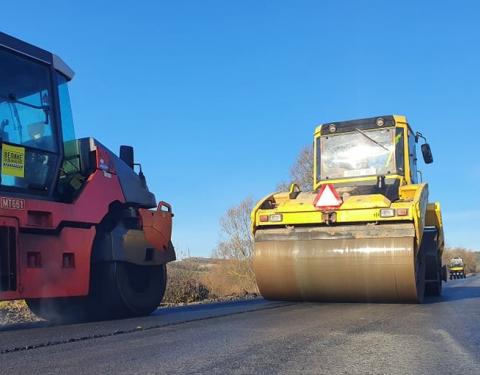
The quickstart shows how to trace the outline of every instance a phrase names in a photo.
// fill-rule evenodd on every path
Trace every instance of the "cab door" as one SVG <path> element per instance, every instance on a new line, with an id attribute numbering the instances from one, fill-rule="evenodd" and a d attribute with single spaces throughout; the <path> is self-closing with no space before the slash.
<path id="1" fill-rule="evenodd" d="M 18 55 L 8 50 L 0 48 L 0 144 L 1 150 L 0 189 L 6 191 L 19 191 L 23 193 L 48 195 L 52 189 L 56 176 L 57 164 L 59 160 L 58 137 L 56 128 L 53 97 L 51 67 L 41 62 Z"/>
<path id="2" fill-rule="evenodd" d="M 413 184 L 419 183 L 418 182 L 417 162 L 416 149 L 416 141 L 415 136 L 412 131 L 408 128 L 408 149 L 409 153 L 410 177 Z"/>

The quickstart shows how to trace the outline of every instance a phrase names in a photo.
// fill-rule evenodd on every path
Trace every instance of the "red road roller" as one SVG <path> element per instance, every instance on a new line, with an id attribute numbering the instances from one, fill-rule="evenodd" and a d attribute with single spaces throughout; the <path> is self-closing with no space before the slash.
<path id="1" fill-rule="evenodd" d="M 148 189 L 145 176 L 134 159 L 134 149 L 129 146 L 121 146 L 119 157 L 93 138 L 75 139 L 68 89 L 68 84 L 74 75 L 73 71 L 56 55 L 0 32 L 0 137 L 1 159 L 0 200 L 0 300 L 24 299 L 35 314 L 47 320 L 94 320 L 146 315 L 156 309 L 164 295 L 167 277 L 166 264 L 176 258 L 171 238 L 173 212 L 171 206 L 165 202 L 157 203 L 154 195 Z"/>

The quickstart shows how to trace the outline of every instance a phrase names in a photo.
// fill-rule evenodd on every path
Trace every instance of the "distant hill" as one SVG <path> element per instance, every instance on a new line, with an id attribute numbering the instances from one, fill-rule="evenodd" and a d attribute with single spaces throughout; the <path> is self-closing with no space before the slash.
<path id="1" fill-rule="evenodd" d="M 201 272 L 205 272 L 211 270 L 212 268 L 227 264 L 232 261 L 224 259 L 213 258 L 201 257 L 189 257 L 173 262 L 168 265 L 169 268 L 185 269 L 189 269 L 190 271 Z"/>

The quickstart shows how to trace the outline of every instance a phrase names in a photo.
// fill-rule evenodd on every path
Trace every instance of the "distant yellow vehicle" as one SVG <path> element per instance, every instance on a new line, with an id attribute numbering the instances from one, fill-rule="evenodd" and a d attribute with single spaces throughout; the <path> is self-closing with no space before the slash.
<path id="1" fill-rule="evenodd" d="M 453 279 L 466 278 L 465 265 L 464 260 L 460 257 L 455 257 L 450 260 L 448 267 L 449 269 L 449 277 L 451 281 Z"/>
<path id="2" fill-rule="evenodd" d="M 313 192 L 301 192 L 296 184 L 291 184 L 290 191 L 271 194 L 258 202 L 251 215 L 255 246 L 253 265 L 259 289 L 265 298 L 286 300 L 422 302 L 424 295 L 441 295 L 442 280 L 446 280 L 446 268 L 440 263 L 444 245 L 444 233 L 439 203 L 428 203 L 428 185 L 418 180 L 416 145 L 420 139 L 426 140 L 420 133 L 414 133 L 404 116 L 394 115 L 325 124 L 317 127 L 314 134 L 314 179 Z M 421 147 L 425 164 L 433 163 L 430 146 L 425 142 Z"/>

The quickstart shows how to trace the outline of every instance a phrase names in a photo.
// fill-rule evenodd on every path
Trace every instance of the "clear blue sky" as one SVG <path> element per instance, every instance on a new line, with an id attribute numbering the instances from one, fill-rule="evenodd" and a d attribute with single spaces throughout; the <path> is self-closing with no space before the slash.
<path id="1" fill-rule="evenodd" d="M 301 147 L 310 143 L 315 125 L 325 122 L 394 113 L 407 115 L 412 126 L 426 135 L 433 148 L 435 164 L 421 167 L 430 185 L 430 197 L 442 203 L 448 244 L 479 249 L 480 215 L 480 28 L 478 21 L 480 6 L 477 1 L 268 1 L 254 0 L 232 1 L 42 1 L 5 2 L 2 6 L 2 30 L 60 55 L 78 74 L 70 87 L 78 136 L 93 136 L 116 151 L 122 142 L 135 146 L 137 159 L 143 164 L 150 186 L 158 198 L 172 203 L 176 212 L 174 240 L 178 248 L 193 255 L 209 255 L 219 239 L 218 220 L 226 209 L 249 195 L 259 198 L 271 192 L 278 181 L 287 179 L 289 168 Z"/>

